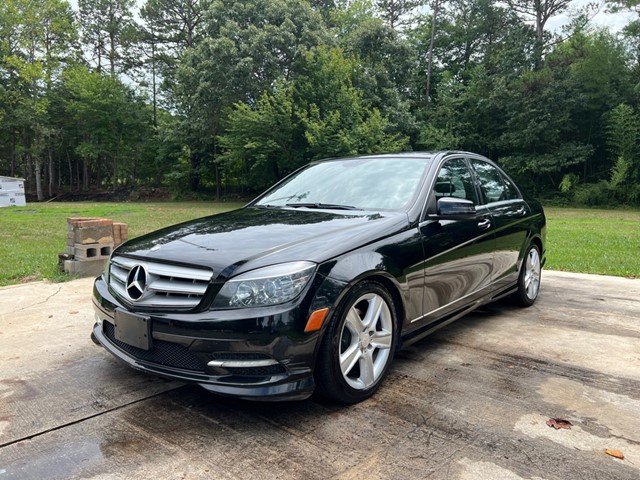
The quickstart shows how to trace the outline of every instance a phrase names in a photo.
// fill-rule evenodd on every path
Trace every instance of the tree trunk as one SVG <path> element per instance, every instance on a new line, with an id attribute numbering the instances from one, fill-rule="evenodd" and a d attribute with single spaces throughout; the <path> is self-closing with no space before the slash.
<path id="1" fill-rule="evenodd" d="M 220 200 L 221 186 L 221 181 L 219 164 L 217 162 L 215 165 L 216 186 L 216 200 Z"/>
<path id="2" fill-rule="evenodd" d="M 69 176 L 69 191 L 73 190 L 72 189 L 74 179 L 72 163 L 70 158 L 68 150 L 66 150 L 66 154 L 68 162 Z"/>
<path id="3" fill-rule="evenodd" d="M 98 73 L 102 73 L 102 62 L 103 42 L 101 33 L 98 34 L 97 55 L 97 71 Z"/>
<path id="4" fill-rule="evenodd" d="M 89 184 L 89 175 L 88 162 L 85 158 L 83 161 L 83 173 L 82 190 L 84 191 L 88 190 Z"/>
<path id="5" fill-rule="evenodd" d="M 33 163 L 31 145 L 31 140 L 29 137 L 28 133 L 23 131 L 23 142 L 22 144 L 26 152 L 25 156 L 26 164 L 26 172 L 25 178 L 30 179 L 34 178 L 33 169 Z"/>
<path id="6" fill-rule="evenodd" d="M 112 190 L 114 194 L 116 192 L 117 184 L 117 154 L 114 155 L 113 164 L 113 175 Z"/>
<path id="7" fill-rule="evenodd" d="M 39 202 L 44 201 L 44 197 L 42 189 L 42 160 L 36 157 L 35 160 L 35 173 L 34 171 L 35 176 L 36 190 L 37 199 Z"/>
<path id="8" fill-rule="evenodd" d="M 101 155 L 96 161 L 95 170 L 95 174 L 96 180 L 95 184 L 98 189 L 101 187 L 101 167 L 104 161 L 104 159 Z"/>
<path id="9" fill-rule="evenodd" d="M 16 176 L 16 132 L 14 128 L 12 128 L 11 135 L 11 168 L 10 170 L 12 178 Z"/>
<path id="10" fill-rule="evenodd" d="M 200 185 L 200 174 L 199 170 L 200 164 L 200 159 L 197 154 L 192 153 L 190 161 L 191 167 L 191 171 L 189 177 L 189 186 L 191 191 L 195 192 L 199 189 Z"/>
<path id="11" fill-rule="evenodd" d="M 432 20 L 430 40 L 429 48 L 428 53 L 427 68 L 426 89 L 426 103 L 428 107 L 430 100 L 430 88 L 432 71 L 433 57 L 433 50 L 434 46 L 437 17 L 439 10 L 440 0 L 435 0 L 433 5 Z"/>
<path id="12" fill-rule="evenodd" d="M 153 124 L 154 128 L 157 128 L 157 97 L 156 74 L 156 45 L 155 40 L 152 43 L 152 84 L 153 92 L 152 90 L 153 98 Z"/>
<path id="13" fill-rule="evenodd" d="M 53 188 L 55 179 L 54 170 L 54 165 L 53 156 L 50 148 L 49 147 L 48 152 L 48 168 L 49 172 L 48 191 L 49 198 L 53 198 Z"/>
<path id="14" fill-rule="evenodd" d="M 115 76 L 115 59 L 116 61 L 115 55 L 116 57 L 115 48 L 115 35 L 112 33 L 110 33 L 110 50 L 109 55 L 110 65 L 111 77 Z"/>

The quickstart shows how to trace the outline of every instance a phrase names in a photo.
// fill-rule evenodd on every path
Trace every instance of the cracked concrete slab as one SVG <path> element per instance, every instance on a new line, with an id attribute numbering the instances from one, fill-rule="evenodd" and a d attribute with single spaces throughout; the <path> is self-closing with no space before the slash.
<path id="1" fill-rule="evenodd" d="M 143 375 L 122 365 L 88 339 L 93 319 L 90 278 L 61 284 L 37 283 L 0 288 L 0 480 L 49 478 L 136 479 L 159 478 L 259 478 L 264 479 L 387 478 L 537 480 L 597 478 L 638 480 L 640 473 L 640 280 L 544 271 L 542 296 L 533 308 L 521 309 L 502 303 L 490 305 L 399 353 L 381 390 L 366 402 L 345 408 L 315 397 L 303 402 L 279 404 L 251 403 L 213 396 L 198 388 Z M 545 424 L 549 417 L 571 420 L 572 430 L 553 430 Z M 605 455 L 604 448 L 620 449 L 627 458 L 621 460 Z"/>

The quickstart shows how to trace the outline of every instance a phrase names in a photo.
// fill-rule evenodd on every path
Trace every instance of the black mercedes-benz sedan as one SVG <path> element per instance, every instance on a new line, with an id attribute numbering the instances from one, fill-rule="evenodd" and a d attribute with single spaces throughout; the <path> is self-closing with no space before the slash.
<path id="1" fill-rule="evenodd" d="M 298 170 L 241 209 L 176 225 L 129 241 L 114 251 L 103 275 L 95 281 L 93 297 L 96 317 L 92 338 L 129 366 L 149 373 L 196 383 L 219 394 L 262 400 L 303 399 L 315 392 L 348 404 L 370 397 L 382 383 L 397 349 L 419 339 L 484 304 L 506 296 L 523 306 L 531 306 L 538 296 L 542 266 L 545 262 L 545 216 L 540 204 L 523 193 L 496 164 L 485 158 L 465 151 L 374 155 L 314 162 Z"/>

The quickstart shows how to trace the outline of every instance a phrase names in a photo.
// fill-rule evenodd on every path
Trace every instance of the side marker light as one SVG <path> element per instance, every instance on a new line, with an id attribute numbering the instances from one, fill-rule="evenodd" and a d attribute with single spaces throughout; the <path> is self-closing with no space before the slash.
<path id="1" fill-rule="evenodd" d="M 329 309 L 325 307 L 324 309 L 320 309 L 313 312 L 310 316 L 307 322 L 305 329 L 305 333 L 311 332 L 319 330 L 322 326 Z"/>

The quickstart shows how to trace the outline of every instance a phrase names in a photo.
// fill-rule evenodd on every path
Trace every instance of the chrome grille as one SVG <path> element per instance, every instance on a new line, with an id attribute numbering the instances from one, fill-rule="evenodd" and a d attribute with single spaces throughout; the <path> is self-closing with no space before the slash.
<path id="1" fill-rule="evenodd" d="M 139 306 L 187 309 L 196 307 L 200 302 L 207 289 L 212 277 L 212 271 L 208 269 L 178 266 L 160 263 L 132 259 L 125 257 L 112 257 L 109 268 L 109 286 L 115 294 L 127 302 Z M 138 265 L 145 268 L 147 275 L 145 292 L 138 300 L 132 301 L 127 292 L 127 279 L 131 270 Z"/>

